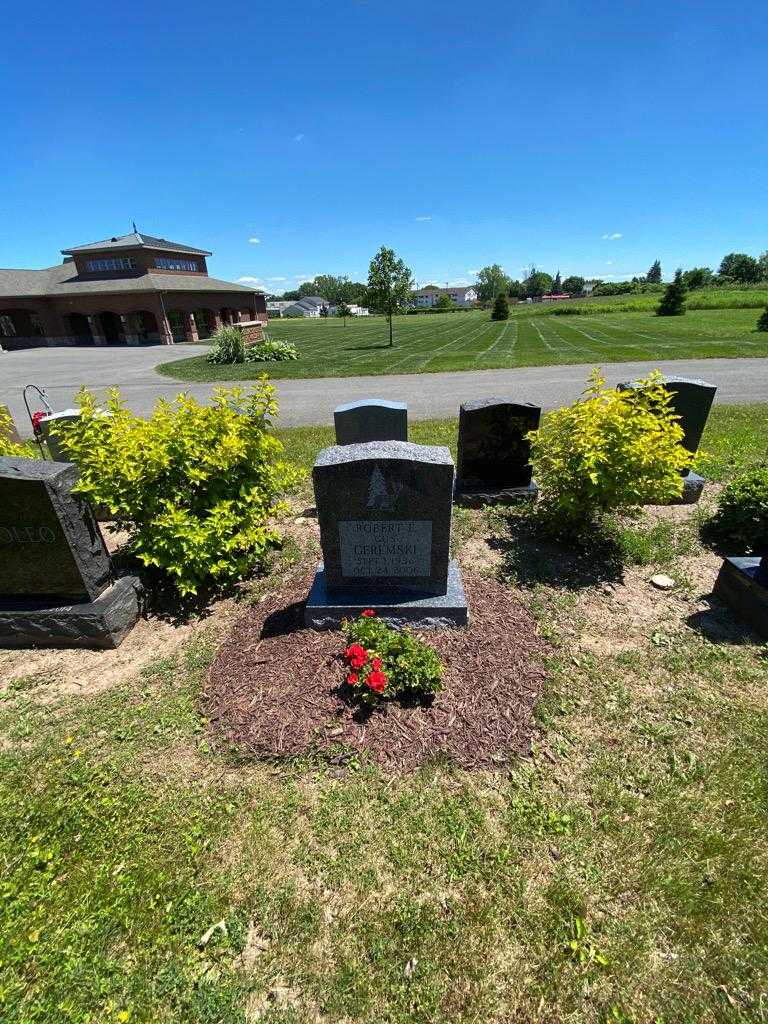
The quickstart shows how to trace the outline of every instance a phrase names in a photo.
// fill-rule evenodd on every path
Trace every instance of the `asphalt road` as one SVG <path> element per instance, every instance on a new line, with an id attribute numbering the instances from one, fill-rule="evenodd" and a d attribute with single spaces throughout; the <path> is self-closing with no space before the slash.
<path id="1" fill-rule="evenodd" d="M 582 392 L 591 364 L 425 374 L 276 381 L 280 399 L 280 424 L 284 426 L 330 424 L 335 405 L 369 396 L 407 402 L 412 420 L 455 416 L 462 401 L 500 395 L 538 404 L 547 409 L 571 402 Z M 8 405 L 23 435 L 32 433 L 22 398 L 23 385 L 33 383 L 45 388 L 51 405 L 58 411 L 73 405 L 77 389 L 83 382 L 102 396 L 109 386 L 118 385 L 130 408 L 142 415 L 148 414 L 159 396 L 171 397 L 185 388 L 185 383 L 156 374 L 154 367 L 158 363 L 208 352 L 208 346 L 185 346 L 173 347 L 43 348 L 25 351 L 0 353 L 0 404 Z M 768 359 L 757 358 L 703 359 L 608 364 L 602 368 L 609 384 L 637 377 L 656 367 L 667 373 L 705 379 L 718 385 L 717 401 L 725 403 L 768 402 Z M 209 398 L 214 384 L 191 383 L 186 388 L 200 400 Z"/>

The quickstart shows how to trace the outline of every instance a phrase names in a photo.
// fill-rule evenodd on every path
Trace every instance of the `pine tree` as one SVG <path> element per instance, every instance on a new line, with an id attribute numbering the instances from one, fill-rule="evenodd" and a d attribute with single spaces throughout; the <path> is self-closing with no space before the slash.
<path id="1" fill-rule="evenodd" d="M 560 294 L 562 289 L 562 282 L 560 272 L 558 268 L 555 277 L 552 289 L 553 293 Z"/>
<path id="2" fill-rule="evenodd" d="M 646 276 L 647 283 L 660 284 L 662 280 L 662 274 L 660 261 L 657 259 L 653 263 Z"/>
<path id="3" fill-rule="evenodd" d="M 660 316 L 672 316 L 683 315 L 685 312 L 685 302 L 687 294 L 687 290 L 683 282 L 682 275 L 682 270 L 678 269 L 675 273 L 674 280 L 668 285 L 663 297 L 658 306 L 656 312 Z"/>
<path id="4" fill-rule="evenodd" d="M 768 332 L 768 305 L 766 305 L 766 308 L 758 320 L 757 325 L 757 330 L 763 332 Z"/>
<path id="5" fill-rule="evenodd" d="M 491 316 L 491 319 L 496 321 L 507 320 L 509 317 L 509 305 L 507 297 L 504 293 L 500 293 L 497 297 L 494 304 Z"/>

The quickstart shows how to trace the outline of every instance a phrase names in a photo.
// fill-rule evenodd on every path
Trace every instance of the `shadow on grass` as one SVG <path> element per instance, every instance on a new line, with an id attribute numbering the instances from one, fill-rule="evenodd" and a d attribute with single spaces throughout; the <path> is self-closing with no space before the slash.
<path id="1" fill-rule="evenodd" d="M 747 623 L 741 621 L 731 609 L 711 594 L 702 596 L 702 601 L 708 602 L 710 607 L 698 611 L 687 617 L 686 624 L 713 644 L 733 646 L 762 646 L 766 644 L 766 639 L 762 637 Z"/>
<path id="2" fill-rule="evenodd" d="M 388 343 L 381 343 L 365 345 L 351 346 L 346 346 L 343 351 L 364 351 L 386 349 L 390 347 Z"/>
<path id="3" fill-rule="evenodd" d="M 575 591 L 604 583 L 614 583 L 623 581 L 625 556 L 617 537 L 608 531 L 596 532 L 579 546 L 566 545 L 547 535 L 544 521 L 533 508 L 527 507 L 514 510 L 505 517 L 507 530 L 488 539 L 489 546 L 503 555 L 501 574 L 523 585 L 545 584 L 552 587 Z"/>

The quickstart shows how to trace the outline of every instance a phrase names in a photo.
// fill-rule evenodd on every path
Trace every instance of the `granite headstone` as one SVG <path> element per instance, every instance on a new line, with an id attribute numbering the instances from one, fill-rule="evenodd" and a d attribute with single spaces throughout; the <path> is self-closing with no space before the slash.
<path id="1" fill-rule="evenodd" d="M 675 376 L 663 376 L 664 387 L 671 393 L 672 399 L 670 405 L 676 415 L 680 417 L 679 422 L 684 434 L 682 444 L 687 450 L 695 454 L 698 449 L 714 399 L 717 387 L 702 380 Z M 689 469 L 683 475 L 683 493 L 677 503 L 690 504 L 699 501 L 706 479 Z M 638 382 L 619 384 L 620 388 L 634 388 L 638 386 Z"/>
<path id="2" fill-rule="evenodd" d="M 723 562 L 714 587 L 713 593 L 762 636 L 768 638 L 768 554 L 761 557 L 728 557 Z"/>
<path id="3" fill-rule="evenodd" d="M 86 646 L 115 647 L 136 621 L 140 586 L 137 577 L 113 578 L 111 563 L 101 533 L 87 504 L 71 492 L 78 475 L 74 464 L 31 459 L 0 457 L 0 646 Z"/>
<path id="4" fill-rule="evenodd" d="M 467 609 L 458 566 L 450 558 L 450 547 L 454 466 L 448 449 L 394 441 L 331 447 L 320 452 L 312 472 L 324 562 L 320 568 L 307 603 L 306 622 L 315 628 L 329 628 L 369 607 L 392 623 L 412 622 L 425 626 L 466 625 Z"/>
<path id="5" fill-rule="evenodd" d="M 530 459 L 531 444 L 526 438 L 529 431 L 538 429 L 542 409 L 529 403 L 516 403 L 506 399 L 490 398 L 461 404 L 459 420 L 456 497 L 465 504 L 505 503 L 535 497 L 539 490 L 532 479 Z"/>
<path id="6" fill-rule="evenodd" d="M 337 445 L 346 445 L 379 441 L 408 441 L 407 404 L 380 399 L 367 399 L 340 405 L 333 411 Z"/>

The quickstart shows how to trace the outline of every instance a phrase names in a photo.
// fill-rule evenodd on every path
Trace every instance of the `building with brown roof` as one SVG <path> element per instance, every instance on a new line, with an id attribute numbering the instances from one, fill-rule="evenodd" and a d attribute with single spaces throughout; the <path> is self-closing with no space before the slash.
<path id="1" fill-rule="evenodd" d="M 206 260 L 210 252 L 137 232 L 63 250 L 64 262 L 44 270 L 0 270 L 0 345 L 7 349 L 51 345 L 171 343 L 209 338 L 222 323 L 267 321 L 265 296 L 262 292 L 208 276 Z"/>

